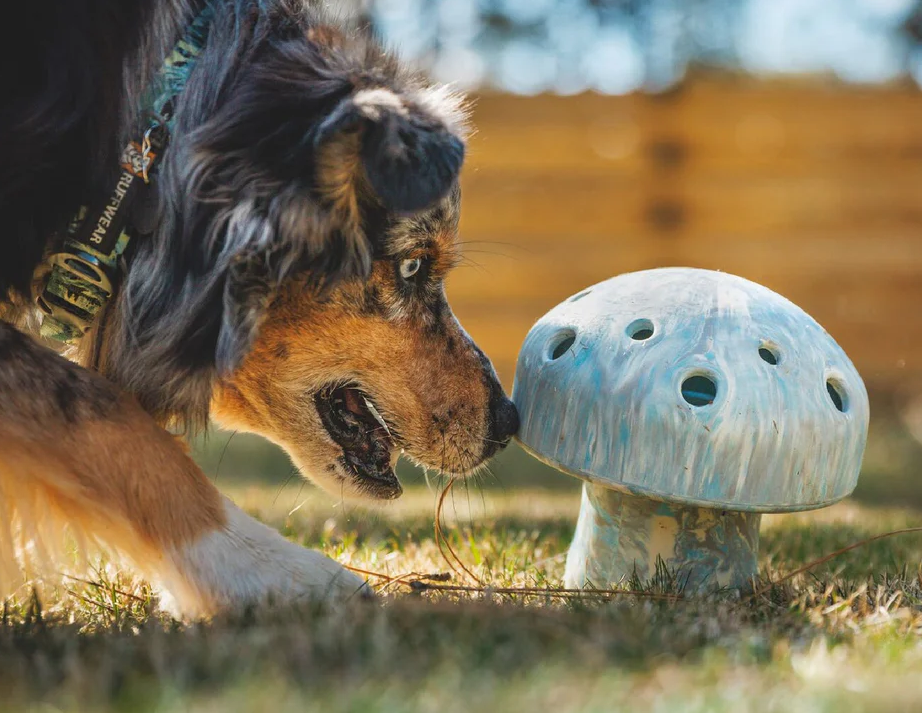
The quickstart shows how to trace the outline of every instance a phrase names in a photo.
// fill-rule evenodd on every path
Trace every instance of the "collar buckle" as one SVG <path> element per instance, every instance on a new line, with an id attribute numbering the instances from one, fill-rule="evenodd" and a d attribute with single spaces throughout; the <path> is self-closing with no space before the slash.
<path id="1" fill-rule="evenodd" d="M 51 255 L 48 260 L 51 269 L 43 290 L 37 300 L 37 304 L 43 315 L 40 333 L 42 337 L 66 343 L 72 343 L 81 339 L 94 324 L 99 313 L 114 293 L 113 277 L 110 267 L 94 256 L 68 241 L 65 247 L 71 250 Z"/>

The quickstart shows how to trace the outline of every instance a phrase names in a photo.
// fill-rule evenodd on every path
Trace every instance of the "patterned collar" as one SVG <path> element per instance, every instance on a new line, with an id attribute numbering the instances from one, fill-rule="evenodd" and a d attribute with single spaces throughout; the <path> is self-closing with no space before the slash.
<path id="1" fill-rule="evenodd" d="M 68 344 L 76 344 L 92 328 L 99 314 L 114 294 L 127 247 L 134 234 L 138 232 L 130 211 L 142 192 L 151 193 L 149 185 L 165 149 L 173 126 L 175 100 L 182 92 L 197 60 L 204 48 L 214 12 L 210 4 L 205 6 L 165 59 L 142 103 L 142 116 L 149 117 L 147 127 L 139 141 L 132 141 L 124 149 L 120 160 L 121 170 L 106 198 L 98 206 L 82 206 L 69 225 L 61 251 L 49 256 L 46 261 L 50 268 L 43 290 L 36 301 L 43 314 L 40 332 L 42 337 Z"/>

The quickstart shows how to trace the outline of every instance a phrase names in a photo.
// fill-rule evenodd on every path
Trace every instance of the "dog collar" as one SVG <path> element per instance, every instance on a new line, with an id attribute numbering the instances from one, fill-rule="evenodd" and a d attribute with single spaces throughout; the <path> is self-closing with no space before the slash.
<path id="1" fill-rule="evenodd" d="M 204 48 L 213 14 L 212 6 L 206 5 L 165 59 L 142 103 L 142 116 L 151 117 L 140 141 L 129 142 L 122 152 L 119 175 L 104 201 L 93 207 L 82 206 L 70 222 L 61 250 L 47 257 L 48 274 L 37 304 L 43 313 L 40 336 L 68 344 L 75 344 L 91 329 L 99 313 L 114 294 L 121 265 L 131 238 L 139 230 L 131 211 L 141 192 L 151 192 L 149 184 L 169 139 L 173 123 L 173 104 L 184 88 L 195 63 Z"/>

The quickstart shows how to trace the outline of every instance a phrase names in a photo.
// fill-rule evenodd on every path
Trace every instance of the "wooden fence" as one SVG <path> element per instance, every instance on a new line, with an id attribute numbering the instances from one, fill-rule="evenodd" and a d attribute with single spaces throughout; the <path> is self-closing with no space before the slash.
<path id="1" fill-rule="evenodd" d="M 839 341 L 872 387 L 922 387 L 922 94 L 913 88 L 860 89 L 814 84 L 753 83 L 740 80 L 700 81 L 666 96 L 479 97 L 474 115 L 477 132 L 472 139 L 463 179 L 464 209 L 461 229 L 467 255 L 477 266 L 460 268 L 449 281 L 449 296 L 461 321 L 493 359 L 506 386 L 511 387 L 517 352 L 530 325 L 553 305 L 582 288 L 622 272 L 673 265 L 719 269 L 755 280 L 785 295 L 814 316 Z"/>

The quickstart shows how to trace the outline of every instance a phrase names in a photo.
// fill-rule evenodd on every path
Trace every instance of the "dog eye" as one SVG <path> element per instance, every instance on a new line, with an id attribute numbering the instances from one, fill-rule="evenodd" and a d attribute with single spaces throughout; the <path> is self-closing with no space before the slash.
<path id="1" fill-rule="evenodd" d="M 401 261 L 399 268 L 400 274 L 403 279 L 408 280 L 418 273 L 422 265 L 422 260 L 419 258 L 413 258 L 411 259 L 406 259 Z"/>

